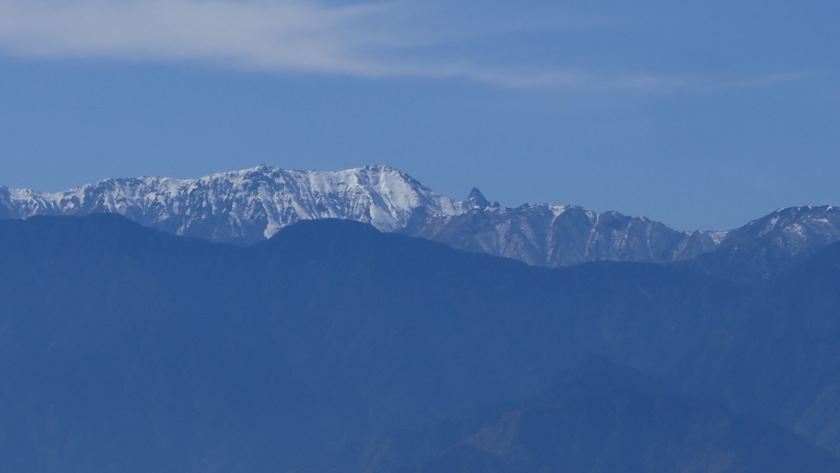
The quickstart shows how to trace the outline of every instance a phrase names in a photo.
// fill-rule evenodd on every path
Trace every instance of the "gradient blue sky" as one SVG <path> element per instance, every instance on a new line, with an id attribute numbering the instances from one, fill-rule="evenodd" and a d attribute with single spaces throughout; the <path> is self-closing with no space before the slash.
<path id="1" fill-rule="evenodd" d="M 439 192 L 463 199 L 474 185 L 505 206 L 546 202 L 645 215 L 680 229 L 729 229 L 783 206 L 840 203 L 840 2 L 675 1 L 619 2 L 401 0 L 394 2 L 231 0 L 0 0 L 0 185 L 54 191 L 108 177 L 144 175 L 191 177 L 266 164 L 289 168 L 331 170 L 383 163 L 402 169 Z"/>

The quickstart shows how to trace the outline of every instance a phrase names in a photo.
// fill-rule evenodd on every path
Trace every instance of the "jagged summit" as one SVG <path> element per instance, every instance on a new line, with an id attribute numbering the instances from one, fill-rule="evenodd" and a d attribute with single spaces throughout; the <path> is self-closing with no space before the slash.
<path id="1" fill-rule="evenodd" d="M 466 201 L 472 208 L 483 209 L 492 205 L 489 202 L 481 192 L 478 188 L 473 188 L 470 193 Z"/>
<path id="2" fill-rule="evenodd" d="M 338 171 L 312 171 L 288 170 L 264 164 L 247 169 L 219 173 L 193 179 L 159 177 L 113 178 L 55 193 L 0 187 L 0 218 L 26 218 L 37 215 L 62 215 L 79 216 L 94 213 L 117 213 L 141 224 L 174 234 L 243 245 L 252 244 L 273 236 L 279 229 L 303 220 L 338 218 L 368 223 L 384 232 L 397 232 L 443 242 L 455 248 L 513 258 L 534 265 L 557 267 L 592 261 L 631 261 L 665 263 L 684 260 L 725 247 L 745 246 L 745 241 L 761 241 L 790 251 L 805 254 L 812 249 L 840 240 L 840 210 L 831 206 L 782 209 L 733 232 L 680 232 L 644 217 L 631 217 L 615 212 L 598 213 L 576 206 L 527 204 L 513 209 L 490 203 L 476 187 L 463 202 L 438 194 L 403 172 L 383 164 Z"/>

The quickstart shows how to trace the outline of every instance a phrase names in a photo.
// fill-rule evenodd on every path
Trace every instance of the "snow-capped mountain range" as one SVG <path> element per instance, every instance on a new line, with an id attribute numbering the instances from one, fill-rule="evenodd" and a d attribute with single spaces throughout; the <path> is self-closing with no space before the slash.
<path id="1" fill-rule="evenodd" d="M 687 260 L 723 248 L 738 248 L 761 240 L 793 252 L 810 251 L 811 241 L 822 246 L 840 240 L 840 211 L 832 206 L 784 209 L 732 232 L 680 232 L 644 217 L 630 217 L 614 212 L 596 213 L 577 206 L 531 205 L 509 208 L 490 204 L 476 188 L 465 201 L 439 195 L 399 170 L 382 165 L 332 172 L 286 170 L 264 165 L 245 170 L 216 174 L 196 179 L 153 177 L 109 179 L 61 192 L 49 193 L 0 187 L 0 218 L 26 218 L 38 215 L 61 215 L 76 216 L 105 212 L 120 214 L 141 224 L 178 235 L 243 245 L 256 243 L 301 220 L 328 218 L 348 219 L 369 223 L 381 231 L 407 234 L 446 243 L 455 248 L 513 258 L 534 265 L 557 267 L 592 261 L 631 261 L 665 263 Z"/>
<path id="2" fill-rule="evenodd" d="M 281 228 L 306 219 L 333 218 L 350 219 L 371 224 L 382 231 L 391 232 L 404 229 L 416 209 L 423 208 L 434 214 L 457 215 L 467 210 L 464 203 L 437 194 L 425 188 L 407 175 L 387 166 L 374 166 L 337 172 L 293 171 L 266 166 L 259 166 L 248 170 L 216 174 L 196 179 L 180 179 L 153 177 L 106 180 L 57 193 L 42 193 L 34 191 L 0 188 L 0 217 L 25 218 L 36 215 L 83 215 L 100 212 L 118 213 L 144 225 L 179 235 L 240 244 L 250 244 L 269 238 Z"/>

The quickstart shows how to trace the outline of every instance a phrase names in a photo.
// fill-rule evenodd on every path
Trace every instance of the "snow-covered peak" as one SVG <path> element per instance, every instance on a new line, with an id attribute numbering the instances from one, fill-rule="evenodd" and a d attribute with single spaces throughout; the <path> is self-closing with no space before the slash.
<path id="1" fill-rule="evenodd" d="M 299 171 L 262 165 L 249 169 L 215 174 L 195 179 L 179 179 L 160 177 L 121 178 L 109 179 L 56 193 L 40 193 L 35 191 L 10 189 L 0 192 L 0 201 L 7 209 L 5 217 L 24 218 L 35 215 L 83 215 L 96 212 L 118 213 L 146 225 L 181 235 L 191 235 L 218 241 L 252 243 L 271 236 L 281 228 L 301 220 L 325 218 L 351 219 L 371 224 L 382 231 L 396 231 L 405 228 L 414 213 L 419 211 L 436 215 L 458 215 L 469 209 L 467 204 L 435 193 L 400 171 L 385 165 L 377 165 L 341 171 Z"/>
<path id="2" fill-rule="evenodd" d="M 807 206 L 783 208 L 751 222 L 737 230 L 732 232 L 732 237 L 739 239 L 746 237 L 753 238 L 760 238 L 777 234 L 778 232 L 799 233 L 805 228 L 815 228 L 824 227 L 828 230 L 840 231 L 840 209 L 830 205 L 822 206 Z"/>

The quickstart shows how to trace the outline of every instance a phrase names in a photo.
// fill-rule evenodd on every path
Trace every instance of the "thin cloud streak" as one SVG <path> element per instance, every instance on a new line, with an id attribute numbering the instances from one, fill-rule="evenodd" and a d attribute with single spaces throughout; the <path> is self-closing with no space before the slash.
<path id="1" fill-rule="evenodd" d="M 406 42 L 386 30 L 370 28 L 371 23 L 388 16 L 393 7 L 386 4 L 372 4 L 339 8 L 328 8 L 300 2 L 238 3 L 227 1 L 204 2 L 193 0 L 97 1 L 28 2 L 0 0 L 0 41 L 6 50 L 21 55 L 50 56 L 93 56 L 175 60 L 192 59 L 216 61 L 238 66 L 262 69 L 315 71 L 378 76 L 387 72 L 383 66 L 370 61 L 363 53 L 367 49 L 377 50 L 404 47 Z"/>
<path id="2" fill-rule="evenodd" d="M 368 77 L 419 77 L 466 80 L 513 88 L 553 88 L 583 90 L 629 90 L 651 92 L 698 88 L 695 80 L 680 77 L 633 75 L 609 77 L 576 70 L 536 70 L 529 68 L 479 66 L 467 60 L 421 59 L 419 53 L 426 47 L 447 41 L 439 32 L 426 31 L 418 9 L 405 2 L 367 3 L 345 6 L 333 6 L 300 0 L 0 0 L 0 49 L 21 56 L 58 57 L 99 57 L 147 61 L 200 61 L 248 70 L 334 74 Z"/>

